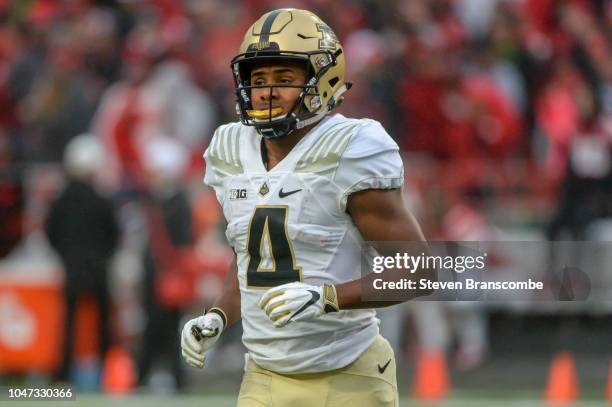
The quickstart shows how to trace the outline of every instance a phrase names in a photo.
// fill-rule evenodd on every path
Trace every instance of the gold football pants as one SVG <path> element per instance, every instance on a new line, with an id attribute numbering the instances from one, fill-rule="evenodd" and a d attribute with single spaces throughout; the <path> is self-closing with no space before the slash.
<path id="1" fill-rule="evenodd" d="M 372 345 L 355 361 L 346 367 L 328 372 L 286 375 L 274 373 L 255 364 L 252 360 L 248 360 L 237 403 L 237 407 L 397 407 L 399 403 L 396 378 L 396 366 L 393 351 L 387 340 L 379 335 Z"/>

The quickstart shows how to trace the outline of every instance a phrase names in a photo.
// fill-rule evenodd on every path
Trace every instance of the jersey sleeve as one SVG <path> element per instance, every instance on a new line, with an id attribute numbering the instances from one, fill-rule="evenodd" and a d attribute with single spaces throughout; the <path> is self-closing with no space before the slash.
<path id="1" fill-rule="evenodd" d="M 402 189 L 404 181 L 404 173 L 403 164 L 399 152 L 399 148 L 393 139 L 388 134 L 379 122 L 372 120 L 366 120 L 352 137 L 343 154 L 333 182 L 341 189 L 338 199 L 338 205 L 343 213 L 346 209 L 348 196 L 356 192 L 371 189 Z"/>
<path id="2" fill-rule="evenodd" d="M 225 180 L 229 177 L 243 173 L 243 167 L 240 159 L 239 144 L 239 126 L 235 123 L 231 123 L 217 128 L 208 147 L 205 151 L 204 156 L 206 166 L 205 170 L 204 183 L 213 188 L 216 194 L 218 201 L 222 206 L 225 196 Z"/>
<path id="3" fill-rule="evenodd" d="M 203 181 L 205 185 L 209 186 L 214 190 L 218 200 L 220 204 L 222 204 L 223 190 L 223 178 L 217 174 L 216 175 L 210 159 L 210 145 L 205 151 L 203 156 L 205 161 L 205 172 Z"/>

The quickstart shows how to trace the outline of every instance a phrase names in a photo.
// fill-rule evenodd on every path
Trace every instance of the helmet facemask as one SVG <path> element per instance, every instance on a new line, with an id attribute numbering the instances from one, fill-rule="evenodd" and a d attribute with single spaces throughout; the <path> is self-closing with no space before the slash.
<path id="1" fill-rule="evenodd" d="M 263 50 L 240 54 L 232 60 L 231 64 L 234 80 L 237 100 L 236 109 L 242 123 L 249 126 L 254 126 L 261 135 L 266 138 L 276 138 L 288 135 L 296 130 L 317 122 L 325 116 L 334 106 L 322 106 L 322 97 L 319 93 L 319 81 L 326 71 L 336 64 L 336 54 L 330 51 L 298 52 L 290 52 L 286 53 L 273 50 Z M 299 85 L 275 84 L 251 85 L 251 72 L 255 66 L 267 63 L 271 64 L 288 61 L 304 63 L 306 78 L 305 84 Z M 273 105 L 272 93 L 275 88 L 300 88 L 301 92 L 290 110 L 286 112 L 280 108 Z M 254 110 L 251 97 L 252 89 L 266 88 L 270 91 L 268 109 Z"/>

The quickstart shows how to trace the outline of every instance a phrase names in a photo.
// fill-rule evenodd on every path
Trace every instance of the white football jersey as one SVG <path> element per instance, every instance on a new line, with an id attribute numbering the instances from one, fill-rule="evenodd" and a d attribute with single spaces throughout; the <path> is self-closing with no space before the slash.
<path id="1" fill-rule="evenodd" d="M 316 285 L 325 283 L 338 284 L 361 278 L 361 245 L 363 240 L 346 211 L 347 197 L 353 192 L 369 189 L 388 189 L 403 188 L 403 166 L 397 145 L 378 122 L 367 119 L 350 119 L 337 113 L 324 119 L 302 138 L 284 159 L 268 172 L 264 166 L 261 151 L 261 137 L 254 128 L 237 123 L 226 124 L 217 129 L 205 154 L 206 166 L 205 183 L 214 188 L 228 223 L 226 235 L 237 256 L 244 343 L 252 359 L 262 367 L 272 371 L 289 374 L 327 371 L 344 367 L 354 361 L 378 336 L 378 321 L 373 309 L 348 310 L 327 314 L 309 322 L 293 322 L 281 328 L 275 328 L 258 303 L 264 292 L 271 287 L 295 281 Z"/>

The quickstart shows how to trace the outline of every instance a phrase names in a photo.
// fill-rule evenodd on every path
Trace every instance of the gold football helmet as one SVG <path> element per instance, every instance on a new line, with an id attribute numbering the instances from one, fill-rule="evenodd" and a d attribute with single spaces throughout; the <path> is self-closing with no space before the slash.
<path id="1" fill-rule="evenodd" d="M 258 19 L 247 31 L 237 56 L 232 59 L 231 64 L 237 99 L 237 111 L 243 124 L 254 126 L 263 137 L 274 138 L 285 136 L 294 131 L 319 121 L 330 111 L 341 103 L 343 93 L 350 88 L 351 83 L 345 81 L 345 61 L 342 47 L 333 31 L 317 16 L 310 11 L 287 8 L 268 12 Z M 251 85 L 250 80 L 251 67 L 256 63 L 274 62 L 279 60 L 301 61 L 305 64 L 307 80 L 304 85 L 269 84 L 263 85 Z M 268 109 L 254 110 L 251 101 L 251 88 L 268 87 L 271 93 L 274 87 L 300 87 L 302 91 L 291 111 L 285 113 L 282 108 L 272 108 L 272 97 Z"/>

